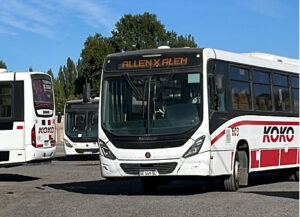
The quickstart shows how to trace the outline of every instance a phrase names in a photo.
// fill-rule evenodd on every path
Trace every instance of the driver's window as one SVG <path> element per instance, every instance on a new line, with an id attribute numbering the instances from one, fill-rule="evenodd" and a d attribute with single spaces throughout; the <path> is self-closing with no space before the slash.
<path id="1" fill-rule="evenodd" d="M 215 75 L 218 74 L 225 74 L 221 67 L 217 67 L 215 64 L 211 64 L 210 71 L 210 75 L 208 81 L 208 85 L 209 101 L 209 105 L 210 111 L 217 111 L 224 112 L 226 111 L 225 100 L 225 89 L 224 92 L 220 93 L 217 92 Z M 226 84 L 223 85 L 226 87 Z"/>

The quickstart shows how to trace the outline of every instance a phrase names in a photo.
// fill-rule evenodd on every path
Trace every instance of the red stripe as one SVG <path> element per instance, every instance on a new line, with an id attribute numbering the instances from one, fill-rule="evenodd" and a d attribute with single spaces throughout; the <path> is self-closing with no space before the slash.
<path id="1" fill-rule="evenodd" d="M 289 149 L 288 152 L 285 152 L 284 148 L 282 151 L 281 149 L 281 163 L 279 164 L 283 165 L 296 164 L 297 162 L 297 149 Z"/>
<path id="2" fill-rule="evenodd" d="M 259 162 L 256 158 L 256 156 L 257 150 L 253 150 L 255 151 L 251 151 L 251 168 L 258 168 L 259 166 Z"/>
<path id="3" fill-rule="evenodd" d="M 23 129 L 23 126 L 17 126 L 17 129 Z"/>
<path id="4" fill-rule="evenodd" d="M 293 122 L 275 121 L 239 121 L 227 127 L 232 129 L 232 128 L 244 125 L 287 125 L 298 126 L 299 124 L 299 122 Z M 225 134 L 225 130 L 222 131 L 222 132 L 217 135 L 213 140 L 212 138 L 211 145 L 212 145 L 218 140 Z"/>
<path id="5" fill-rule="evenodd" d="M 225 134 L 225 130 L 222 131 L 222 132 L 211 141 L 211 145 L 212 145 Z"/>
<path id="6" fill-rule="evenodd" d="M 261 150 L 260 167 L 277 166 L 279 165 L 279 150 Z"/>

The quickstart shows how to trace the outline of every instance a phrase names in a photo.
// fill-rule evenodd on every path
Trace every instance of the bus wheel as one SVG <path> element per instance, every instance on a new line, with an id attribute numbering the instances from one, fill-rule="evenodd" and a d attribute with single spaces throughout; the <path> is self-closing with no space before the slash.
<path id="1" fill-rule="evenodd" d="M 238 154 L 236 152 L 235 157 L 233 169 L 233 173 L 229 177 L 224 180 L 224 189 L 227 191 L 237 191 L 239 187 L 239 168 L 240 166 Z"/>
<path id="2" fill-rule="evenodd" d="M 146 179 L 141 179 L 141 181 L 144 193 L 149 194 L 154 194 L 156 193 L 158 189 L 158 185 L 157 181 L 153 180 L 154 179 L 150 179 L 144 178 Z"/>

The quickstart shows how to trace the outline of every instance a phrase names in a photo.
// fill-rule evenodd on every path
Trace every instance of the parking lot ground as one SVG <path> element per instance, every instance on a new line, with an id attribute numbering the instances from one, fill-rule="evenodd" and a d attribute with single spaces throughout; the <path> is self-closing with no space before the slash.
<path id="1" fill-rule="evenodd" d="M 56 157 L 51 164 L 28 166 L 22 166 L 10 168 L 0 168 L 0 216 L 6 217 L 15 216 L 30 217 L 37 216 L 41 217 L 66 216 L 70 217 L 81 216 L 130 216 L 134 217 L 149 216 L 234 216 L 240 217 L 265 216 L 280 217 L 289 216 L 294 217 L 299 215 L 299 183 L 288 181 L 278 173 L 261 173 L 250 176 L 250 186 L 242 188 L 237 192 L 226 192 L 222 190 L 220 180 L 183 180 L 175 181 L 166 186 L 160 186 L 157 193 L 150 195 L 144 194 L 139 180 L 107 181 L 100 176 L 98 157 L 92 157 L 68 160 L 64 157 L 61 147 L 57 151 Z"/>

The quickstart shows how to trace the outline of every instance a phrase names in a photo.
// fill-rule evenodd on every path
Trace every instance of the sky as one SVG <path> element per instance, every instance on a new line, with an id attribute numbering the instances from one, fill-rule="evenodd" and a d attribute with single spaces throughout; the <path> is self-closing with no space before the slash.
<path id="1" fill-rule="evenodd" d="M 166 30 L 173 30 L 182 35 L 192 34 L 199 47 L 210 47 L 240 53 L 261 52 L 294 58 L 299 58 L 299 5 L 298 0 L 180 0 L 153 0 L 149 1 L 141 0 L 17 0 L 0 0 L 0 59 L 6 63 L 9 71 L 28 71 L 30 66 L 35 71 L 47 71 L 51 68 L 56 76 L 60 65 L 65 65 L 68 57 L 77 62 L 87 36 L 100 32 L 103 36 L 110 37 L 117 21 L 125 14 L 141 14 L 148 12 L 156 14 L 158 19 L 165 26 Z"/>

